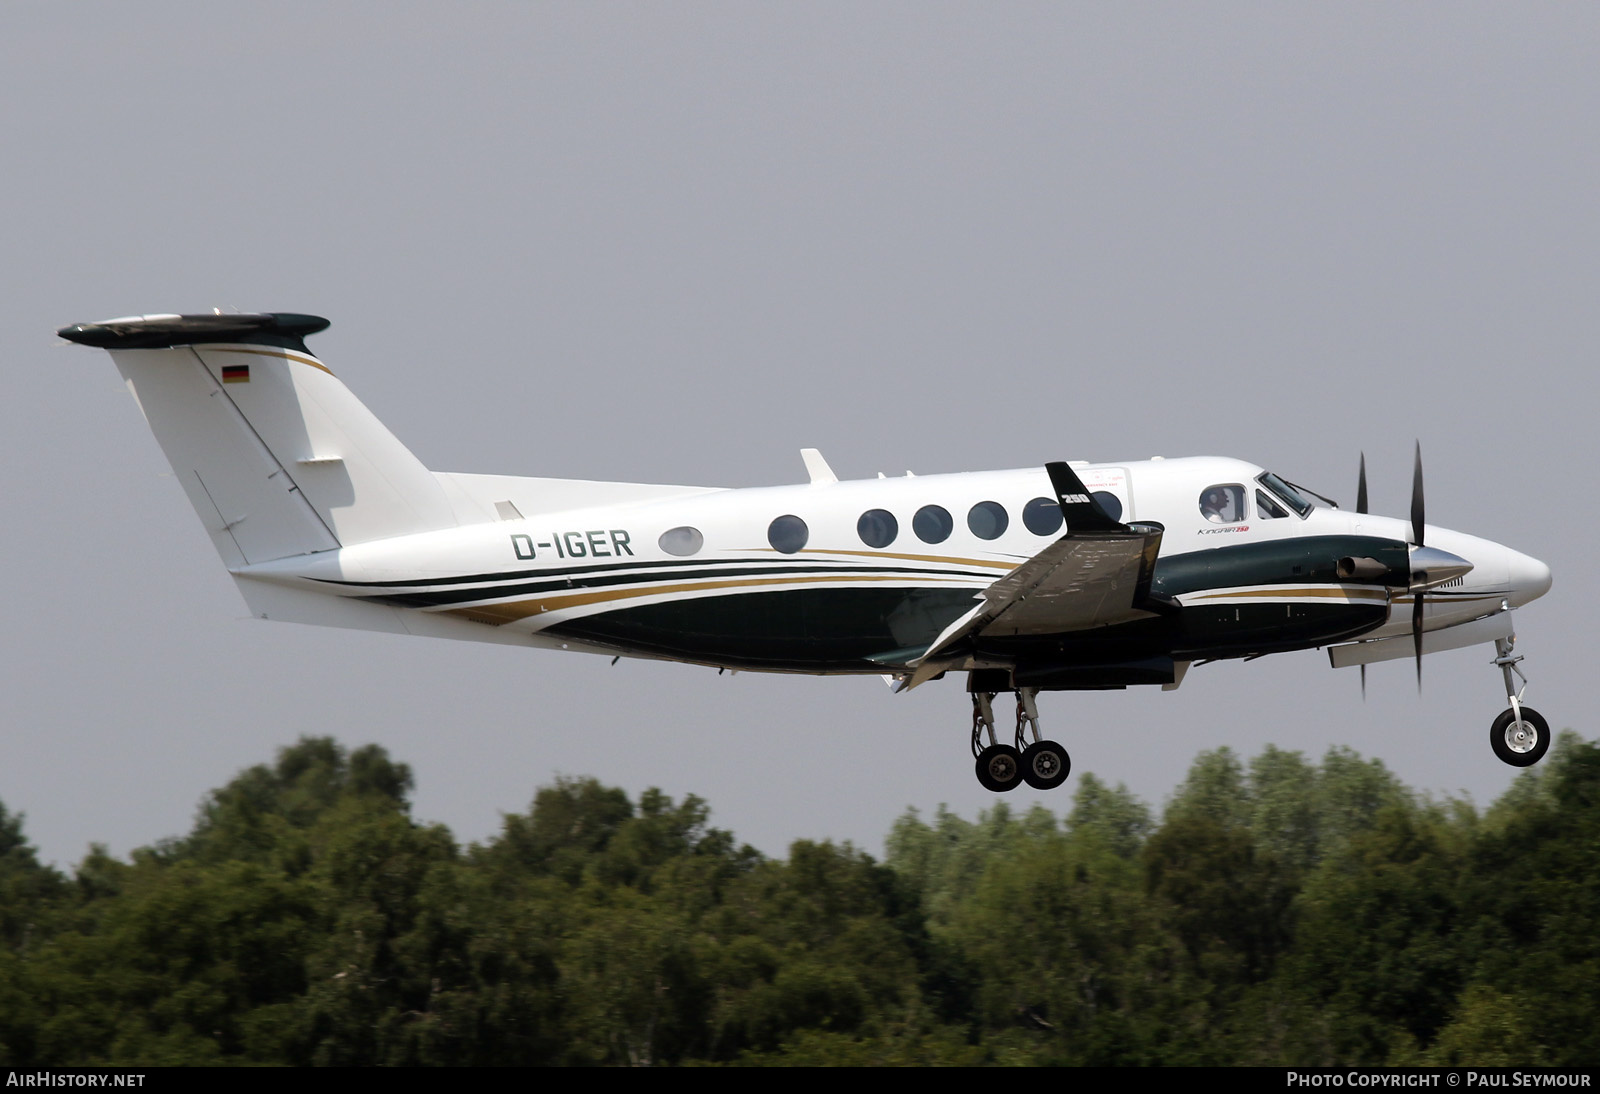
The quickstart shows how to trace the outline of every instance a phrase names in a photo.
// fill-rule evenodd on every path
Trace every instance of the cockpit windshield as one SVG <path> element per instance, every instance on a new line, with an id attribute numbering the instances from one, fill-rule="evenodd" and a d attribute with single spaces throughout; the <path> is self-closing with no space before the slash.
<path id="1" fill-rule="evenodd" d="M 1282 501 L 1298 515 L 1303 518 L 1309 513 L 1314 505 L 1289 484 L 1270 472 L 1265 472 L 1257 480 L 1261 485 Z"/>

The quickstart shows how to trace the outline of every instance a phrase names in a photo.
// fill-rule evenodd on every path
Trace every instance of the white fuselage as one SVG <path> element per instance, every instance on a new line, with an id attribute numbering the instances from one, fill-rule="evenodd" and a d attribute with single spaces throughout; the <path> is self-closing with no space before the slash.
<path id="1" fill-rule="evenodd" d="M 661 496 L 521 516 L 516 502 L 503 519 L 373 542 L 234 570 L 246 582 L 268 582 L 359 604 L 477 623 L 459 636 L 788 671 L 883 671 L 895 664 L 866 657 L 913 649 L 936 629 L 928 620 L 888 621 L 882 651 L 853 648 L 833 657 L 817 652 L 787 662 L 780 656 L 718 656 L 718 647 L 672 649 L 651 631 L 634 647 L 623 632 L 583 625 L 585 620 L 671 605 L 687 630 L 698 612 L 726 613 L 741 604 L 768 614 L 781 596 L 877 592 L 862 599 L 862 612 L 884 614 L 885 594 L 921 590 L 942 619 L 1062 534 L 1060 518 L 1047 519 L 1052 486 L 1041 468 L 737 489 L 676 488 Z M 1410 525 L 1397 519 L 1322 508 L 1275 517 L 1257 498 L 1262 468 L 1234 459 L 1201 457 L 1074 467 L 1087 489 L 1114 497 L 1123 522 L 1156 522 L 1165 527 L 1159 567 L 1183 556 L 1220 561 L 1247 546 L 1353 535 L 1405 542 Z M 1427 542 L 1471 560 L 1474 568 L 1460 583 L 1427 597 L 1425 628 L 1448 627 L 1527 602 L 1548 587 L 1548 570 L 1535 560 L 1486 540 L 1430 526 Z M 1387 605 L 1410 600 L 1369 581 L 1317 585 L 1233 577 L 1174 595 L 1179 605 L 1199 605 L 1382 604 L 1386 610 L 1361 631 L 1366 638 L 1410 632 L 1409 612 L 1388 619 Z M 1202 513 L 1203 492 L 1218 485 L 1242 490 L 1242 501 L 1222 519 Z M 798 518 L 805 526 L 804 544 L 774 543 L 769 532 L 777 518 Z M 863 515 L 875 513 L 893 517 L 894 537 L 885 543 L 881 517 L 872 543 L 863 540 Z M 673 529 L 692 529 L 699 538 L 680 534 L 679 554 L 668 553 Z M 1032 529 L 1024 519 L 1031 501 L 1047 518 Z M 973 507 L 1004 511 L 1004 531 Z M 511 500 L 517 479 L 488 480 Z M 932 506 L 950 519 L 917 519 Z M 583 484 L 570 483 L 566 496 L 581 495 Z M 725 637 L 737 646 L 736 626 Z"/>
<path id="2" fill-rule="evenodd" d="M 1410 521 L 1313 506 L 1302 491 L 1247 462 L 1211 457 L 839 481 L 817 451 L 802 451 L 810 483 L 748 490 L 442 473 L 429 470 L 304 344 L 329 322 L 312 314 L 144 314 L 61 328 L 62 338 L 110 351 L 208 536 L 255 616 L 314 624 L 588 651 L 772 672 L 883 674 L 903 690 L 960 670 L 972 697 L 971 743 L 979 781 L 990 790 L 1058 787 L 1071 768 L 1065 749 L 1040 736 L 1035 698 L 1040 691 L 1179 685 L 1191 663 L 1325 646 L 1335 667 L 1415 656 L 1493 641 L 1511 706 L 1490 729 L 1496 755 L 1517 767 L 1535 763 L 1549 745 L 1548 724 L 1521 704 L 1509 612 L 1550 589 L 1548 567 L 1500 544 L 1424 524 L 1419 449 Z M 1014 743 L 1000 742 L 991 700 L 1009 690 L 1018 702 Z"/>
<path id="3" fill-rule="evenodd" d="M 817 452 L 803 452 L 811 483 L 741 490 L 440 473 L 426 468 L 303 343 L 328 321 L 292 312 L 243 315 L 144 315 L 63 328 L 62 337 L 111 351 L 212 542 L 257 617 L 583 650 L 782 672 L 881 672 L 914 684 L 948 668 L 1001 673 L 1048 689 L 1177 680 L 1188 662 L 1366 640 L 1368 660 L 1395 652 L 1373 640 L 1475 624 L 1544 593 L 1550 573 L 1541 563 L 1494 543 L 1438 528 L 1426 529 L 1426 549 L 1409 522 L 1312 506 L 1297 490 L 1254 465 L 1226 458 L 1192 458 L 839 482 Z M 1500 640 L 1509 628 L 1471 629 L 1472 641 Z M 1391 612 L 1425 589 L 1425 612 Z"/>

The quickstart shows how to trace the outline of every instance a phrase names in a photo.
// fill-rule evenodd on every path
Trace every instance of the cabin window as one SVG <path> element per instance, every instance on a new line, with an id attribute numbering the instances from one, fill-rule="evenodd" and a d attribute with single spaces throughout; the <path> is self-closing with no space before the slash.
<path id="1" fill-rule="evenodd" d="M 662 551 L 668 554 L 680 557 L 692 556 L 700 551 L 704 542 L 703 534 L 696 528 L 689 526 L 682 526 L 666 530 L 659 538 L 658 543 Z"/>
<path id="2" fill-rule="evenodd" d="M 1202 514 L 1209 521 L 1220 524 L 1235 523 L 1244 519 L 1245 495 L 1243 487 L 1237 484 L 1219 484 L 1209 486 L 1202 491 L 1199 498 L 1199 507 Z"/>
<path id="3" fill-rule="evenodd" d="M 809 530 L 806 524 L 800 517 L 793 515 L 784 515 L 772 520 L 768 530 L 768 539 L 771 546 L 779 552 L 789 554 L 797 553 L 806 546 L 809 536 Z"/>
<path id="4" fill-rule="evenodd" d="M 969 529 L 978 539 L 995 540 L 1006 531 L 1009 523 L 1008 513 L 1002 505 L 993 501 L 983 501 L 976 504 L 970 509 L 967 519 Z"/>
<path id="5" fill-rule="evenodd" d="M 1256 492 L 1256 502 L 1259 515 L 1264 519 L 1286 518 L 1288 514 L 1286 510 L 1264 491 L 1259 489 Z"/>
<path id="6" fill-rule="evenodd" d="M 893 514 L 884 509 L 875 509 L 864 512 L 859 519 L 857 527 L 859 537 L 866 545 L 876 548 L 884 548 L 893 543 L 898 534 L 898 522 Z"/>
<path id="7" fill-rule="evenodd" d="M 947 510 L 937 505 L 928 505 L 918 510 L 913 519 L 913 529 L 918 538 L 924 542 L 931 544 L 941 543 L 949 537 L 953 529 L 953 518 Z"/>
<path id="8" fill-rule="evenodd" d="M 1108 491 L 1093 491 L 1092 496 L 1100 505 L 1110 519 L 1114 521 L 1120 521 L 1123 513 L 1123 506 L 1119 498 Z"/>
<path id="9" fill-rule="evenodd" d="M 1023 523 L 1029 531 L 1038 536 L 1053 535 L 1062 527 L 1063 519 L 1059 503 L 1054 498 L 1038 497 L 1028 502 L 1023 511 Z"/>

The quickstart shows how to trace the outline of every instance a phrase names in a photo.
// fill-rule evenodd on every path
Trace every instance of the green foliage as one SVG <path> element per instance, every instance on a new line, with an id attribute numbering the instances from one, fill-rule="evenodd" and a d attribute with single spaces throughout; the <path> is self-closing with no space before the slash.
<path id="1" fill-rule="evenodd" d="M 1477 918 L 1473 942 L 1477 979 L 1526 1005 L 1524 1013 L 1538 1016 L 1533 1041 L 1544 1061 L 1565 1066 L 1592 1066 L 1600 1054 L 1600 934 L 1600 746 L 1566 739 L 1559 753 L 1547 760 L 1537 793 L 1520 797 L 1514 814 L 1496 807 L 1498 825 L 1474 843 L 1469 853 L 1466 897 Z"/>
<path id="2" fill-rule="evenodd" d="M 290 871 L 304 868 L 308 860 L 303 836 L 324 814 L 345 798 L 369 799 L 380 806 L 405 812 L 412 779 L 408 766 L 392 762 L 381 748 L 372 744 L 350 753 L 330 738 L 303 737 L 295 745 L 282 749 L 274 766 L 259 765 L 244 771 L 225 787 L 213 793 L 202 806 L 192 835 L 166 850 L 168 854 L 214 862 L 241 859 L 264 861 L 273 859 Z"/>
<path id="3" fill-rule="evenodd" d="M 17 818 L 0 806 L 0 1065 L 259 1063 L 365 1065 L 575 1064 L 902 1065 L 1045 1064 L 1595 1065 L 1600 1040 L 1600 749 L 1569 734 L 1481 818 L 1465 803 L 1420 801 L 1378 763 L 1335 748 L 1318 763 L 1272 747 L 1246 762 L 1225 749 L 1201 754 L 1157 822 L 1127 790 L 1081 774 L 1064 821 L 1038 805 L 1019 815 L 1002 802 L 967 821 L 941 806 L 929 821 L 910 810 L 891 829 L 884 864 L 848 845 L 802 840 L 771 861 L 712 826 L 705 801 L 648 790 L 637 799 L 586 778 L 546 786 L 486 844 L 460 849 L 448 831 L 410 818 L 411 772 L 374 745 L 350 751 L 328 738 L 305 738 L 207 796 L 191 833 L 118 859 L 94 847 L 69 879 L 38 863 Z"/>
<path id="4" fill-rule="evenodd" d="M 622 790 L 602 787 L 597 781 L 562 779 L 555 786 L 539 789 L 528 815 L 506 816 L 501 836 L 484 857 L 503 871 L 553 876 L 572 884 L 581 877 L 585 864 L 594 856 L 604 851 L 622 824 L 633 817 L 633 807 Z"/>
<path id="5" fill-rule="evenodd" d="M 0 802 L 0 949 L 19 956 L 51 933 L 57 911 L 68 896 L 69 888 L 64 878 L 56 871 L 40 864 L 33 849 L 22 835 L 23 816 L 12 816 Z"/>
<path id="6" fill-rule="evenodd" d="M 1110 789 L 1092 773 L 1083 773 L 1074 793 L 1074 806 L 1068 818 L 1068 828 L 1073 835 L 1081 838 L 1098 840 L 1120 857 L 1130 859 L 1135 857 L 1153 828 L 1151 813 L 1148 807 L 1129 792 L 1123 783 Z"/>
<path id="7" fill-rule="evenodd" d="M 1485 823 L 1488 828 L 1501 828 L 1534 809 L 1555 805 L 1555 788 L 1558 773 L 1564 772 L 1576 755 L 1588 746 L 1576 733 L 1569 729 L 1558 733 L 1545 760 L 1538 765 L 1523 770 L 1509 788 L 1486 813 Z"/>
<path id="8" fill-rule="evenodd" d="M 944 940 L 963 957 L 981 1028 L 1022 1032 L 1037 1061 L 1094 1064 L 1151 1062 L 1163 1021 L 1145 1009 L 1155 1001 L 1150 987 L 1170 982 L 1176 958 L 1144 899 L 1137 866 L 1097 840 L 1044 833 L 993 864 L 954 918 Z"/>
<path id="9" fill-rule="evenodd" d="M 1426 1046 L 1446 1023 L 1470 972 L 1472 955 L 1464 947 L 1467 918 L 1463 902 L 1464 862 L 1446 830 L 1448 821 L 1440 812 L 1397 806 L 1380 813 L 1371 828 L 1355 837 L 1337 854 L 1327 858 L 1301 891 L 1296 953 L 1287 970 L 1306 996 L 1334 1019 L 1333 1047 L 1338 1059 L 1379 1065 L 1388 1059 L 1397 1033 Z"/>
<path id="10" fill-rule="evenodd" d="M 36 1053 L 39 1021 L 27 983 L 31 965 L 40 949 L 62 928 L 64 917 L 72 908 L 72 888 L 57 871 L 41 865 L 23 833 L 23 816 L 11 814 L 0 802 L 0 1066 L 12 1066 Z"/>
<path id="11" fill-rule="evenodd" d="M 1473 984 L 1463 993 L 1453 1020 L 1442 1029 L 1428 1050 L 1418 1055 L 1414 1062 L 1423 1066 L 1446 1067 L 1514 1067 L 1546 1063 L 1536 1035 L 1538 1013 L 1528 1001 L 1515 996 L 1502 994 L 1483 984 Z M 1392 1053 L 1390 1062 L 1405 1065 L 1414 1061 L 1401 1058 Z"/>
<path id="12" fill-rule="evenodd" d="M 1259 848 L 1250 831 L 1221 823 L 1215 817 L 1198 812 L 1180 812 L 1166 821 L 1145 846 L 1146 890 L 1166 927 L 1182 946 L 1195 973 L 1214 985 L 1250 984 L 1262 980 L 1272 972 L 1277 956 L 1286 948 L 1290 934 L 1289 908 L 1294 894 L 1275 855 Z"/>

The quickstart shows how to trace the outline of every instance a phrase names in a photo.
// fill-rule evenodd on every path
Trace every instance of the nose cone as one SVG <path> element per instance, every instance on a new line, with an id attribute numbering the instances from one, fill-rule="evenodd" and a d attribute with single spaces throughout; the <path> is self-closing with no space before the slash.
<path id="1" fill-rule="evenodd" d="M 1508 551 L 1508 580 L 1511 590 L 1511 602 L 1515 607 L 1527 604 L 1548 592 L 1552 585 L 1551 569 L 1541 561 L 1514 551 Z"/>

